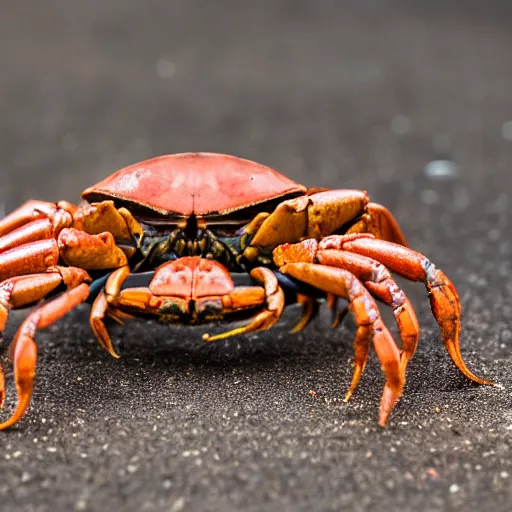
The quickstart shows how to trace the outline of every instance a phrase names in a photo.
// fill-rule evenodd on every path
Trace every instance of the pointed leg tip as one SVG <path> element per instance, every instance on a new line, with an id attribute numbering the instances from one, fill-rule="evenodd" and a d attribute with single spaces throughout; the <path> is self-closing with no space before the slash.
<path id="1" fill-rule="evenodd" d="M 119 360 L 120 356 L 115 350 L 111 342 L 105 343 L 105 344 L 100 341 L 101 346 L 114 358 Z"/>
<path id="2" fill-rule="evenodd" d="M 19 420 L 20 418 L 16 417 L 18 418 L 10 418 L 3 423 L 0 424 L 0 431 L 6 430 L 10 428 L 16 424 Z"/>
<path id="3" fill-rule="evenodd" d="M 398 400 L 398 397 L 390 399 L 389 401 L 383 401 L 380 408 L 379 415 L 378 423 L 380 427 L 384 428 L 386 425 L 390 414 L 395 405 Z"/>
<path id="4" fill-rule="evenodd" d="M 381 402 L 381 406 L 379 411 L 378 424 L 381 428 L 385 428 L 387 425 L 388 420 L 391 412 L 398 400 L 398 398 L 396 398 L 391 404 L 389 403 Z"/>
<path id="5" fill-rule="evenodd" d="M 100 343 L 104 350 L 105 350 L 114 358 L 119 360 L 120 356 L 115 350 L 110 340 L 106 343 L 105 343 L 100 338 Z"/>
<path id="6" fill-rule="evenodd" d="M 120 356 L 112 347 L 108 349 L 107 350 L 112 357 L 116 359 L 120 359 Z"/>
<path id="7" fill-rule="evenodd" d="M 458 367 L 465 376 L 472 381 L 480 385 L 494 386 L 494 383 L 490 381 L 485 380 L 479 377 L 474 374 L 463 364 L 462 368 L 459 364 Z"/>
<path id="8" fill-rule="evenodd" d="M 227 338 L 231 336 L 231 334 L 227 333 L 223 333 L 215 335 L 211 335 L 207 333 L 206 333 L 202 335 L 202 341 L 207 343 L 211 343 Z"/>
<path id="9" fill-rule="evenodd" d="M 490 381 L 487 381 L 479 378 L 477 379 L 473 379 L 473 381 L 480 385 L 491 386 L 495 387 L 496 385 L 496 384 Z"/>
<path id="10" fill-rule="evenodd" d="M 386 426 L 390 414 L 398 402 L 402 392 L 403 386 L 393 386 L 393 387 L 388 384 L 386 384 L 381 398 L 381 402 L 379 412 L 379 418 L 378 422 L 379 426 L 384 427 Z"/>
<path id="11" fill-rule="evenodd" d="M 11 427 L 17 423 L 24 415 L 29 405 L 32 393 L 32 382 L 26 383 L 27 387 L 22 390 L 18 399 L 18 403 L 15 409 L 12 414 L 7 420 L 0 424 L 0 431 L 7 429 Z"/>

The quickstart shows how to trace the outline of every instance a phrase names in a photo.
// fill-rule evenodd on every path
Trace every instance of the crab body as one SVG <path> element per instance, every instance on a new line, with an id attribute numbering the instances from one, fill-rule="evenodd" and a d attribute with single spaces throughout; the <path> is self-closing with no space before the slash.
<path id="1" fill-rule="evenodd" d="M 232 156 L 204 153 L 188 153 L 158 157 L 123 169 L 82 192 L 83 202 L 79 207 L 64 201 L 54 204 L 31 200 L 0 222 L 0 332 L 4 327 L 10 309 L 39 304 L 20 327 L 11 347 L 19 402 L 11 417 L 0 426 L 5 429 L 19 420 L 29 403 L 33 385 L 37 350 L 34 338 L 37 329 L 44 328 L 84 301 L 92 303 L 90 325 L 102 346 L 118 358 L 104 323 L 107 316 L 121 322 L 130 317 L 152 315 L 165 322 L 191 324 L 248 317 L 247 324 L 216 336 L 204 335 L 205 341 L 213 341 L 233 335 L 271 328 L 279 319 L 286 304 L 302 303 L 303 315 L 294 330 L 303 329 L 315 315 L 319 301 L 324 299 L 334 312 L 334 325 L 338 324 L 343 314 L 337 311 L 337 298 L 347 298 L 357 324 L 353 377 L 346 399 L 354 392 L 366 362 L 372 341 L 386 378 L 378 422 L 384 425 L 404 386 L 407 363 L 415 352 L 419 337 L 418 322 L 408 299 L 392 279 L 391 271 L 426 285 L 446 349 L 459 369 L 472 381 L 487 383 L 467 370 L 459 349 L 460 307 L 454 284 L 424 256 L 408 248 L 399 226 L 387 208 L 370 202 L 365 191 L 308 189 L 267 167 Z M 375 299 L 392 307 L 402 342 L 399 349 L 382 321 Z M 3 379 L 0 373 L 0 400 L 4 398 Z"/>

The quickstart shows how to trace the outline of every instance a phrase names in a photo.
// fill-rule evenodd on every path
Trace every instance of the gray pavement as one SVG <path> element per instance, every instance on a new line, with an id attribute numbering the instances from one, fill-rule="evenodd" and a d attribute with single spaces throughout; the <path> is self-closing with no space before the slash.
<path id="1" fill-rule="evenodd" d="M 7 212 L 28 198 L 77 201 L 81 190 L 122 166 L 159 154 L 188 151 L 222 151 L 262 162 L 309 186 L 361 188 L 394 211 L 413 247 L 427 254 L 457 285 L 463 305 L 463 353 L 471 370 L 500 384 L 500 388 L 475 387 L 456 371 L 444 350 L 422 286 L 404 283 L 423 328 L 419 351 L 411 363 L 405 393 L 385 431 L 375 425 L 383 380 L 374 354 L 351 404 L 341 402 L 351 376 L 353 321 L 331 332 L 326 312 L 299 336 L 287 333 L 300 312 L 292 308 L 274 331 L 204 346 L 200 329 L 170 328 L 140 321 L 112 331 L 122 358 L 115 361 L 99 348 L 88 326 L 86 306 L 39 334 L 38 381 L 29 415 L 12 430 L 0 434 L 0 511 L 191 511 L 466 510 L 509 511 L 512 506 L 510 443 L 512 438 L 512 326 L 512 176 L 512 7 L 509 1 L 421 2 L 397 1 L 220 1 L 72 2 L 50 0 L 46 2 L 2 2 L 0 24 L 0 208 Z M 428 162 L 446 158 L 458 163 L 458 172 L 436 181 L 425 169 Z M 9 321 L 4 343 L 9 340 L 26 312 L 16 312 Z M 6 410 L 12 408 L 14 388 L 10 382 Z"/>

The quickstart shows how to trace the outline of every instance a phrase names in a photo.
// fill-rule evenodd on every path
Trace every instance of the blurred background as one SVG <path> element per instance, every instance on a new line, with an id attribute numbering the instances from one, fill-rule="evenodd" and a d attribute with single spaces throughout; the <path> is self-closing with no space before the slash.
<path id="1" fill-rule="evenodd" d="M 0 0 L 0 216 L 28 199 L 79 201 L 80 191 L 125 165 L 161 154 L 190 151 L 228 153 L 261 162 L 308 186 L 363 189 L 394 212 L 413 247 L 429 256 L 457 283 L 464 309 L 463 351 L 472 369 L 509 387 L 512 304 L 512 240 L 510 196 L 512 192 L 512 4 L 508 1 L 305 0 L 209 1 L 192 0 L 7 2 Z M 425 333 L 412 367 L 405 395 L 393 419 L 394 430 L 381 434 L 373 425 L 382 382 L 377 365 L 370 366 L 353 409 L 325 405 L 342 395 L 350 377 L 352 327 L 342 328 L 342 348 L 323 342 L 331 331 L 317 326 L 297 339 L 285 334 L 248 338 L 240 357 L 238 343 L 205 349 L 199 342 L 180 352 L 178 341 L 156 359 L 145 327 L 127 336 L 125 354 L 143 361 L 114 363 L 97 350 L 88 328 L 86 311 L 78 311 L 42 335 L 38 392 L 29 418 L 15 432 L 0 436 L 9 475 L 0 486 L 8 510 L 102 510 L 106 503 L 121 510 L 280 510 L 401 509 L 434 510 L 486 502 L 486 510 L 510 510 L 509 447 L 512 417 L 509 392 L 474 388 L 458 376 L 444 353 L 422 287 L 410 287 Z M 247 397 L 220 390 L 231 389 L 232 357 L 243 380 L 253 371 Z M 173 382 L 171 403 L 155 392 L 167 377 L 193 367 L 191 379 Z M 212 434 L 211 428 L 242 433 L 225 444 Z M 227 426 L 225 415 L 242 405 L 252 409 Z M 122 399 L 107 389 L 128 378 Z M 79 389 L 71 381 L 87 374 L 96 376 Z M 168 434 L 151 430 L 162 413 Z M 311 385 L 327 400 L 311 405 Z M 446 407 L 450 412 L 432 420 L 435 407 Z M 267 435 L 267 448 L 257 442 L 262 431 Z M 120 420 L 130 440 L 118 436 Z M 159 340 L 169 335 L 155 327 Z"/>

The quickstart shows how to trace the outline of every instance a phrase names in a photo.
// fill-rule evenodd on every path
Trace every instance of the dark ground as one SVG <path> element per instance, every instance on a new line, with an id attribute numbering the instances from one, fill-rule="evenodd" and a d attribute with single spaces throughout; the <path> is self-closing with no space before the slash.
<path id="1" fill-rule="evenodd" d="M 275 331 L 206 346 L 200 341 L 200 332 L 140 323 L 113 332 L 123 359 L 114 361 L 97 345 L 87 324 L 87 308 L 81 308 L 38 336 L 40 351 L 37 386 L 29 415 L 12 430 L 0 434 L 0 509 L 8 511 L 124 510 L 128 511 L 235 510 L 295 511 L 318 510 L 510 510 L 512 506 L 511 408 L 512 280 L 511 180 L 512 158 L 512 7 L 510 2 L 309 1 L 207 2 L 70 2 L 53 0 L 42 3 L 2 2 L 0 21 L 0 204 L 7 212 L 28 198 L 77 200 L 80 190 L 122 166 L 158 154 L 188 151 L 221 151 L 260 161 L 307 185 L 362 188 L 395 212 L 413 247 L 429 255 L 457 283 L 463 306 L 463 353 L 471 369 L 501 384 L 502 388 L 475 387 L 456 371 L 444 350 L 421 285 L 406 285 L 423 327 L 421 345 L 410 367 L 405 394 L 384 432 L 375 423 L 383 380 L 374 356 L 350 405 L 341 402 L 351 376 L 353 322 L 331 333 L 326 314 L 299 336 L 287 334 L 299 312 L 293 309 Z M 458 162 L 460 174 L 442 182 L 426 177 L 425 164 L 440 157 Z M 5 337 L 10 340 L 24 313 L 13 314 Z M 7 408 L 13 405 L 13 389 L 10 385 Z"/>

